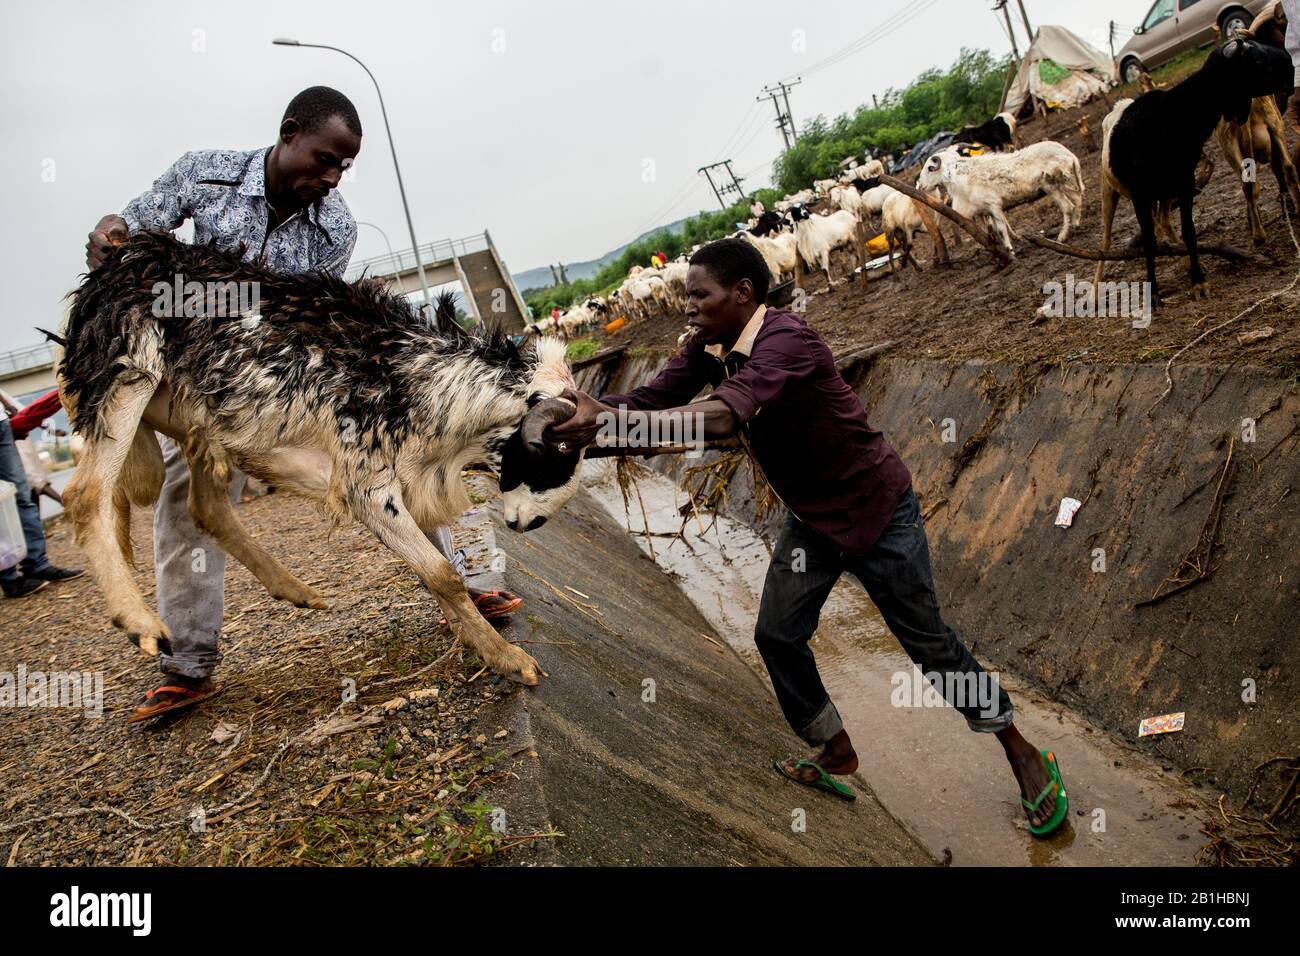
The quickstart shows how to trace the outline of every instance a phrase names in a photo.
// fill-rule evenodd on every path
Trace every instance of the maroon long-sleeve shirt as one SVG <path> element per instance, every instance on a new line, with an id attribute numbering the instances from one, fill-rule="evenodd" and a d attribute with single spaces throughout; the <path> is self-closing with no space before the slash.
<path id="1" fill-rule="evenodd" d="M 892 446 L 868 422 L 861 402 L 837 370 L 829 346 L 796 313 L 770 308 L 757 312 L 727 356 L 691 338 L 651 382 L 628 393 L 601 396 L 606 405 L 641 411 L 670 409 L 691 402 L 705 386 L 714 386 L 711 397 L 722 401 L 735 413 L 766 479 L 789 510 L 803 522 L 826 535 L 847 554 L 864 555 L 880 536 L 911 482 L 910 473 Z"/>

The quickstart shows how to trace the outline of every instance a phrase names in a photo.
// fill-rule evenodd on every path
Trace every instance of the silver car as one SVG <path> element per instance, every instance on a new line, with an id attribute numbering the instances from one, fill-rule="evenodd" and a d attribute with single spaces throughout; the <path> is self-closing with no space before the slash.
<path id="1" fill-rule="evenodd" d="M 1155 0 L 1132 38 L 1117 54 L 1120 73 L 1125 82 L 1136 83 L 1141 73 L 1162 65 L 1183 52 L 1215 41 L 1214 29 L 1217 25 L 1226 39 L 1237 29 L 1246 29 L 1260 12 L 1270 4 L 1272 0 L 1169 0 Z"/>

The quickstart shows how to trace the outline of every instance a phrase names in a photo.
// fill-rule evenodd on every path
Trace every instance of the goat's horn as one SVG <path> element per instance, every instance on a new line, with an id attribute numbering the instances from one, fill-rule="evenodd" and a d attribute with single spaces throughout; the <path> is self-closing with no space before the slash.
<path id="1" fill-rule="evenodd" d="M 522 441 L 529 452 L 536 455 L 546 452 L 544 432 L 547 427 L 569 419 L 574 413 L 576 407 L 573 403 L 557 398 L 550 398 L 540 402 L 526 413 L 520 427 Z"/>

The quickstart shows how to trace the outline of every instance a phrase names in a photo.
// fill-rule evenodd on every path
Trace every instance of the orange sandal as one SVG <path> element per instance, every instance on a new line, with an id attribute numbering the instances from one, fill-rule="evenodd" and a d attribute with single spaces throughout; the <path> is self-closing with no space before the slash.
<path id="1" fill-rule="evenodd" d="M 485 619 L 491 619 L 509 614 L 523 604 L 523 600 L 510 592 L 502 590 L 481 591 L 473 597 L 475 605 Z"/>
<path id="2" fill-rule="evenodd" d="M 128 723 L 134 723 L 149 719 L 171 711 L 191 706 L 216 695 L 223 689 L 219 686 L 211 685 L 204 688 L 193 688 L 175 684 L 166 684 L 146 692 L 141 703 L 136 706 L 128 719 Z M 156 695 L 165 697 L 154 703 L 150 703 Z M 174 697 L 170 701 L 166 697 Z"/>

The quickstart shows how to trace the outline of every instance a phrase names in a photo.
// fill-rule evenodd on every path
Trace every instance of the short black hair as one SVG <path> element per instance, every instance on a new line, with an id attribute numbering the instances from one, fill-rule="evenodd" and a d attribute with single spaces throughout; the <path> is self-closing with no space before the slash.
<path id="1" fill-rule="evenodd" d="M 340 117 L 348 129 L 357 136 L 363 135 L 359 116 L 353 103 L 341 92 L 327 86 L 315 86 L 303 90 L 292 99 L 286 108 L 282 121 L 294 119 L 306 133 L 317 128 L 333 116 Z"/>
<path id="2" fill-rule="evenodd" d="M 728 237 L 705 244 L 690 257 L 690 265 L 704 266 L 718 282 L 728 286 L 733 286 L 743 279 L 750 279 L 756 302 L 764 304 L 769 289 L 770 273 L 764 258 L 755 246 L 746 240 L 738 237 Z"/>

